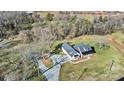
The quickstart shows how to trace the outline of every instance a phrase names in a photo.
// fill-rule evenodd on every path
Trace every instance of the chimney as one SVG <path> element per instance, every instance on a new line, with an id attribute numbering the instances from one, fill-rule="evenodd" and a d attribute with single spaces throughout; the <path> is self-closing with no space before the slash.
<path id="1" fill-rule="evenodd" d="M 79 52 L 81 56 L 81 59 L 83 57 L 82 53 L 79 47 L 78 48 Z"/>

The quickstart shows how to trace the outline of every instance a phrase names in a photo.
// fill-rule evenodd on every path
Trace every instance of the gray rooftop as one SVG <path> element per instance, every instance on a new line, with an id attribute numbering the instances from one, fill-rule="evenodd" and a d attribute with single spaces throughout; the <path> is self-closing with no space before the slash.
<path id="1" fill-rule="evenodd" d="M 62 45 L 62 49 L 63 47 L 68 53 L 71 57 L 75 55 L 80 54 L 75 50 L 67 43 L 63 43 Z"/>
<path id="2" fill-rule="evenodd" d="M 81 43 L 83 44 L 80 44 L 73 46 L 76 51 L 80 52 L 81 51 L 83 53 L 90 51 L 92 51 L 92 49 L 90 45 L 88 45 Z M 80 50 L 79 51 L 79 49 L 80 49 Z"/>

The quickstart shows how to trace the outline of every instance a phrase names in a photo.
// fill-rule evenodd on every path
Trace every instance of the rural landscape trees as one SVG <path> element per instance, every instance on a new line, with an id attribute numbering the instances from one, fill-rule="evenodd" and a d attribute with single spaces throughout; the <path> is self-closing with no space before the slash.
<path id="1" fill-rule="evenodd" d="M 46 13 L 46 15 L 44 14 L 46 16 L 42 16 L 42 12 L 21 12 L 0 12 L 0 34 L 1 38 L 4 36 L 9 36 L 19 34 L 20 31 L 23 30 L 30 30 L 38 27 L 36 26 L 38 26 L 42 29 L 46 28 L 44 29 L 50 30 L 45 32 L 48 35 L 52 34 L 52 35 L 56 37 L 56 39 L 64 39 L 68 37 L 72 37 L 89 34 L 97 34 L 104 35 L 109 33 L 109 34 L 113 32 L 117 29 L 122 29 L 124 26 L 123 22 L 124 22 L 123 14 L 117 15 L 113 13 L 114 14 L 108 15 L 95 15 L 95 13 L 92 17 L 88 18 L 85 17 L 80 15 L 84 13 L 78 12 L 56 12 L 58 13 L 50 12 Z M 48 31 L 50 34 L 47 33 Z M 78 15 L 75 14 L 77 13 Z M 43 34 L 45 33 L 40 33 Z"/>
<path id="2" fill-rule="evenodd" d="M 80 36 L 91 35 L 106 35 L 114 33 L 112 32 L 117 32 L 119 29 L 123 34 L 124 30 L 124 13 L 122 12 L 103 12 L 105 13 L 97 12 L 79 12 L 73 11 L 67 12 L 69 11 L 47 12 L 48 11 L 40 12 L 30 12 L 22 11 L 24 12 L 18 11 L 5 11 L 1 11 L 0 14 L 0 80 L 31 80 L 35 78 L 36 78 L 40 80 L 43 76 L 39 74 L 38 65 L 36 61 L 37 60 L 32 57 L 37 55 L 43 58 L 44 54 L 47 54 L 53 52 L 52 47 L 53 43 L 58 40 L 69 40 Z M 100 49 L 105 49 L 110 47 L 109 43 L 101 40 L 101 42 L 97 42 L 96 46 Z M 3 46 L 3 44 L 7 45 L 8 46 Z"/>

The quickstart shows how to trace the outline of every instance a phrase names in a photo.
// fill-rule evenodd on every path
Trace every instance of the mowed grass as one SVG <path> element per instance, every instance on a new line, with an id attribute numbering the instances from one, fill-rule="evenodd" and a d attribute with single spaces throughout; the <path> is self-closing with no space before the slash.
<path id="1" fill-rule="evenodd" d="M 124 76 L 124 54 L 119 52 L 114 45 L 107 41 L 107 37 L 109 36 L 100 36 L 93 35 L 89 36 L 82 36 L 68 41 L 72 43 L 70 44 L 75 44 L 83 42 L 84 43 L 86 43 L 94 47 L 96 52 L 91 59 L 85 62 L 80 63 L 76 64 L 72 64 L 71 62 L 66 63 L 62 65 L 60 75 L 60 80 L 75 80 L 73 81 L 82 80 L 116 80 Z M 109 43 L 110 47 L 111 48 L 100 49 L 97 45 L 96 43 L 100 41 L 105 41 Z M 114 36 L 119 34 L 117 33 L 115 33 L 108 37 Z M 118 40 L 116 41 L 120 40 L 121 37 L 119 35 L 119 38 L 115 38 Z M 56 45 L 63 42 L 57 41 Z M 113 65 L 110 71 L 110 68 L 113 61 Z M 123 37 L 124 35 L 122 32 L 121 36 Z M 122 39 L 123 41 L 123 38 Z"/>

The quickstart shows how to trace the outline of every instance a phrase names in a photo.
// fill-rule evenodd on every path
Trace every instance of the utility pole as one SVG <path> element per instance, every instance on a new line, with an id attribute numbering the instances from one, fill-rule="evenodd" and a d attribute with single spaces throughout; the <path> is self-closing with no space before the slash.
<path id="1" fill-rule="evenodd" d="M 39 70 L 39 65 L 37 61 L 37 68 L 38 78 L 39 76 L 40 71 Z"/>
<path id="2" fill-rule="evenodd" d="M 113 60 L 112 59 L 112 63 L 111 63 L 109 71 L 111 71 L 112 68 L 114 63 L 116 62 Z"/>
<path id="3" fill-rule="evenodd" d="M 88 68 L 84 68 L 83 72 L 82 70 L 81 72 L 82 72 L 78 79 L 78 82 L 80 80 L 83 75 L 87 72 Z"/>

